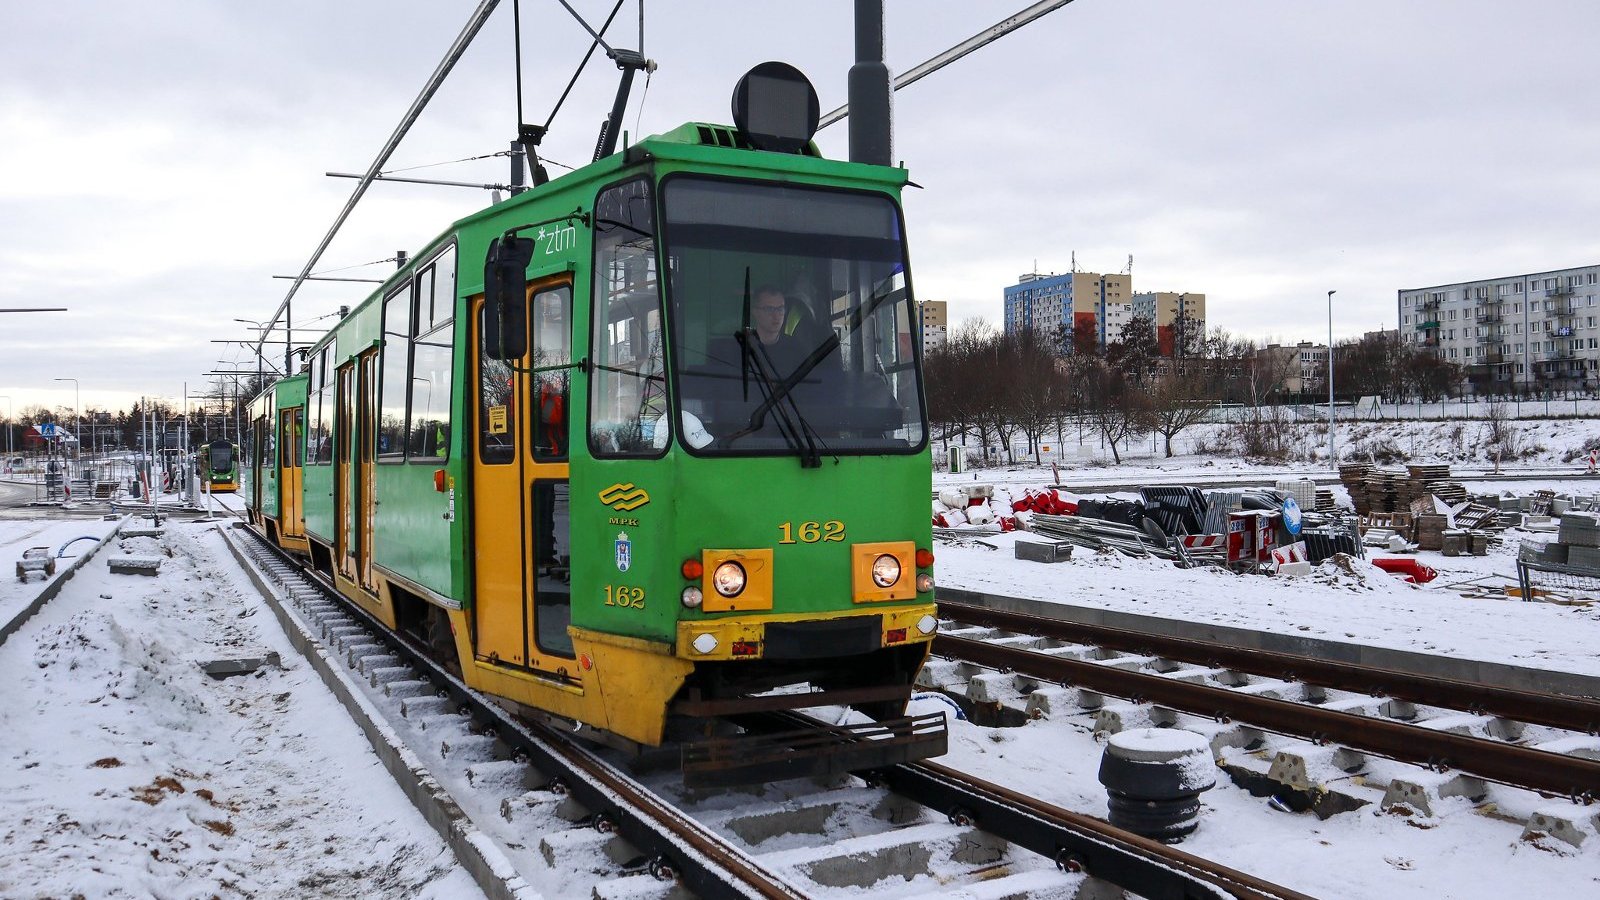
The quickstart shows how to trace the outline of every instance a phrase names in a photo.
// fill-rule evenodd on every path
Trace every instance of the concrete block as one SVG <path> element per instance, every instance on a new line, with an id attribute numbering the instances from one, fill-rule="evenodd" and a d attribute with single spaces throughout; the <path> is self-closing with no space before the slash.
<path id="1" fill-rule="evenodd" d="M 136 527 L 134 528 L 124 528 L 119 532 L 119 536 L 125 538 L 141 537 L 160 538 L 163 533 L 163 529 L 151 527 L 152 528 Z"/>
<path id="2" fill-rule="evenodd" d="M 109 571 L 113 574 L 130 574 L 150 576 L 157 576 L 162 562 L 162 557 L 130 556 L 114 556 L 107 559 Z"/>
<path id="3" fill-rule="evenodd" d="M 1568 546 L 1567 564 L 1572 566 L 1595 569 L 1600 569 L 1600 548 L 1584 546 Z"/>
<path id="4" fill-rule="evenodd" d="M 1213 733 L 1211 740 L 1211 748 L 1214 757 L 1222 757 L 1225 748 L 1249 749 L 1262 745 L 1265 735 L 1257 729 L 1233 723 Z"/>
<path id="5" fill-rule="evenodd" d="M 411 667 L 404 665 L 378 666 L 369 668 L 367 673 L 371 686 L 376 689 L 393 682 L 403 681 L 412 678 L 415 674 Z"/>
<path id="6" fill-rule="evenodd" d="M 468 783 L 479 789 L 497 789 L 518 796 L 527 789 L 532 772 L 531 768 L 520 760 L 492 759 L 470 765 L 465 769 Z"/>
<path id="7" fill-rule="evenodd" d="M 1423 816 L 1434 817 L 1442 807 L 1440 801 L 1452 797 L 1464 797 L 1475 802 L 1487 795 L 1487 785 L 1481 780 L 1470 776 L 1441 774 L 1431 778 L 1429 773 L 1423 773 L 1413 778 L 1392 780 L 1389 784 L 1380 805 L 1381 810 L 1388 811 L 1398 806 L 1403 806 Z"/>
<path id="8" fill-rule="evenodd" d="M 1497 717 L 1463 713 L 1447 715 L 1425 720 L 1417 723 L 1421 727 L 1434 731 L 1476 737 L 1490 737 L 1508 741 L 1519 740 L 1526 726 L 1522 723 Z"/>
<path id="9" fill-rule="evenodd" d="M 440 753 L 442 758 L 453 761 L 466 760 L 476 762 L 487 762 L 495 760 L 498 754 L 504 752 L 504 745 L 491 735 L 466 734 L 445 739 L 441 741 Z"/>
<path id="10" fill-rule="evenodd" d="M 917 825 L 881 833 L 847 838 L 822 846 L 801 848 L 764 855 L 763 859 L 773 870 L 793 870 L 816 884 L 829 888 L 869 888 L 886 878 L 908 872 L 932 872 L 936 859 L 949 858 L 966 865 L 988 865 L 999 861 L 1004 857 L 1005 844 L 992 836 L 964 826 L 938 823 Z M 823 893 L 798 884 L 803 894 Z"/>
<path id="11" fill-rule="evenodd" d="M 1024 708 L 1025 713 L 1032 719 L 1047 719 L 1054 715 L 1068 714 L 1081 705 L 1077 701 L 1079 690 L 1052 685 L 1043 685 L 1028 694 Z"/>
<path id="12" fill-rule="evenodd" d="M 1293 750 L 1281 750 L 1274 756 L 1267 774 L 1268 778 L 1296 791 L 1325 790 L 1328 783 L 1365 768 L 1366 762 L 1364 755 L 1346 748 L 1327 746 L 1307 746 Z"/>
<path id="13" fill-rule="evenodd" d="M 591 900 L 692 900 L 696 895 L 686 889 L 676 880 L 668 881 L 660 880 L 648 872 L 609 878 L 594 885 Z"/>
<path id="14" fill-rule="evenodd" d="M 208 675 L 217 680 L 238 675 L 250 674 L 266 666 L 280 666 L 280 656 L 274 651 L 265 651 L 244 656 L 199 662 L 200 668 Z"/>
<path id="15" fill-rule="evenodd" d="M 1537 842 L 1541 835 L 1547 835 L 1575 848 L 1581 848 L 1584 842 L 1600 833 L 1600 816 L 1585 808 L 1569 804 L 1545 807 L 1535 811 L 1526 824 L 1520 839 L 1524 841 Z"/>
<path id="16" fill-rule="evenodd" d="M 430 682 L 421 680 L 398 680 L 383 683 L 382 689 L 386 696 L 399 700 L 403 700 L 433 695 L 438 690 Z"/>
<path id="17" fill-rule="evenodd" d="M 965 694 L 970 701 L 977 703 L 999 703 L 1018 700 L 1020 696 L 1014 685 L 1015 677 L 1008 673 L 986 672 L 974 676 L 967 682 Z"/>
<path id="18" fill-rule="evenodd" d="M 1095 734 L 1115 734 L 1125 730 L 1136 728 L 1169 727 L 1176 724 L 1177 716 L 1170 710 L 1146 704 L 1119 703 L 1103 706 L 1096 711 L 1094 730 Z"/>
<path id="19" fill-rule="evenodd" d="M 452 698 L 430 695 L 403 699 L 400 704 L 400 711 L 402 716 L 409 719 L 415 719 L 427 716 L 455 715 L 458 705 Z"/>
<path id="20" fill-rule="evenodd" d="M 603 833 L 593 828 L 571 828 L 546 833 L 540 839 L 538 849 L 546 864 L 555 869 L 584 872 L 598 870 L 600 861 L 609 857 L 605 846 L 612 840 L 612 835 Z"/>
<path id="21" fill-rule="evenodd" d="M 980 668 L 964 662 L 938 659 L 930 659 L 919 672 L 916 679 L 916 687 L 929 690 L 960 692 L 968 681 L 982 672 Z"/>

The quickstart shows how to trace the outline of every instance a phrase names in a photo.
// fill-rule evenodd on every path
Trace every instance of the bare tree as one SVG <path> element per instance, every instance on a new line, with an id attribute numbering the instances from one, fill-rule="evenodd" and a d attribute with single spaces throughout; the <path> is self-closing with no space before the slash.
<path id="1" fill-rule="evenodd" d="M 1119 442 L 1130 440 L 1135 435 L 1149 431 L 1153 424 L 1149 396 L 1131 382 L 1125 374 L 1102 364 L 1084 372 L 1083 414 L 1097 432 L 1111 448 L 1115 462 L 1120 464 Z"/>
<path id="2" fill-rule="evenodd" d="M 1068 403 L 1068 383 L 1063 368 L 1048 342 L 1032 330 L 1025 330 L 1009 339 L 1006 356 L 1015 376 L 1008 392 L 1011 416 L 1023 431 L 1036 464 L 1041 462 L 1039 451 L 1040 438 L 1052 422 L 1058 422 L 1061 413 Z"/>
<path id="3" fill-rule="evenodd" d="M 1154 429 L 1164 437 L 1165 457 L 1173 457 L 1173 439 L 1184 430 L 1207 420 L 1216 408 L 1216 387 L 1213 379 L 1200 372 L 1189 372 L 1187 366 L 1182 374 L 1175 370 L 1170 375 L 1156 379 L 1148 390 Z"/>

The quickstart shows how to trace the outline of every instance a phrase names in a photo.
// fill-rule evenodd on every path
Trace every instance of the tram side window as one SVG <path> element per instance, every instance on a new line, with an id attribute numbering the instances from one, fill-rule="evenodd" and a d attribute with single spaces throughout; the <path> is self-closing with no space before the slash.
<path id="1" fill-rule="evenodd" d="M 650 184 L 640 179 L 602 191 L 595 204 L 594 326 L 591 353 L 595 369 L 590 381 L 588 444 L 595 457 L 655 456 L 664 452 L 670 427 L 666 412 L 660 304 L 655 251 L 655 227 Z"/>
<path id="2" fill-rule="evenodd" d="M 315 453 L 313 460 L 316 465 L 331 465 L 333 456 L 332 423 L 334 416 L 334 401 L 332 355 L 332 344 L 323 348 L 321 353 L 322 363 L 320 367 L 321 385 L 319 392 L 319 420 L 316 431 Z"/>
<path id="3" fill-rule="evenodd" d="M 278 429 L 275 423 L 269 428 L 263 420 L 263 431 L 266 436 L 263 458 L 266 460 L 273 477 L 281 464 L 277 455 L 277 433 Z"/>
<path id="4" fill-rule="evenodd" d="M 418 297 L 416 317 L 417 322 L 416 333 L 425 333 L 453 318 L 455 295 L 455 247 L 449 247 L 418 277 Z"/>
<path id="5" fill-rule="evenodd" d="M 510 362 L 491 358 L 485 343 L 485 310 L 480 308 L 477 325 L 478 345 L 478 440 L 480 460 L 485 464 L 507 464 L 514 461 L 515 410 L 512 402 L 514 376 Z"/>
<path id="6" fill-rule="evenodd" d="M 445 324 L 415 341 L 410 402 L 409 456 L 415 461 L 440 462 L 449 456 L 450 400 L 453 353 L 453 324 L 447 320 Z"/>
<path id="7" fill-rule="evenodd" d="M 403 460 L 405 451 L 406 401 L 409 356 L 411 347 L 413 294 L 409 281 L 405 287 L 387 297 L 384 302 L 384 328 L 380 414 L 377 436 L 377 456 L 382 462 L 397 462 Z"/>
<path id="8" fill-rule="evenodd" d="M 537 385 L 536 409 L 532 415 L 532 451 L 534 458 L 543 461 L 565 460 L 568 456 L 568 405 L 570 397 L 571 327 L 571 287 L 564 286 L 536 293 L 532 301 L 533 317 L 532 364 Z"/>

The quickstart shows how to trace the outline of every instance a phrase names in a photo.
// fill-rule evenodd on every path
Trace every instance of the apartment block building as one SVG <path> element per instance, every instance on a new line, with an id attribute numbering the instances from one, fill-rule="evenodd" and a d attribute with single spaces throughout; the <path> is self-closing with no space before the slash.
<path id="1" fill-rule="evenodd" d="M 1593 388 L 1600 380 L 1600 307 L 1595 306 L 1600 290 L 1600 264 L 1581 267 L 1400 290 L 1397 301 L 1397 317 L 1403 343 L 1462 366 L 1471 389 L 1478 393 L 1495 393 Z"/>
<path id="2" fill-rule="evenodd" d="M 1257 371 L 1261 377 L 1268 379 L 1270 383 L 1264 386 L 1267 393 L 1280 393 L 1296 395 L 1327 390 L 1328 345 L 1303 341 L 1293 345 L 1269 344 L 1253 352 L 1262 362 Z"/>
<path id="3" fill-rule="evenodd" d="M 1003 328 L 1008 335 L 1028 329 L 1049 336 L 1069 333 L 1078 328 L 1091 328 L 1101 346 L 1120 335 L 1120 322 L 1125 321 L 1127 304 L 1131 301 L 1131 275 L 1074 272 L 1063 274 L 1028 273 L 1020 276 L 1017 284 L 1004 289 Z M 1117 331 L 1107 334 L 1112 313 L 1118 318 Z"/>
<path id="4" fill-rule="evenodd" d="M 1147 317 L 1155 327 L 1160 354 L 1172 356 L 1176 347 L 1187 344 L 1191 345 L 1205 334 L 1206 298 L 1204 293 L 1184 292 L 1147 292 L 1132 295 L 1130 306 L 1131 315 Z"/>
<path id="5" fill-rule="evenodd" d="M 944 345 L 948 339 L 948 305 L 946 301 L 926 300 L 918 302 L 918 316 L 923 352 L 925 356 Z"/>

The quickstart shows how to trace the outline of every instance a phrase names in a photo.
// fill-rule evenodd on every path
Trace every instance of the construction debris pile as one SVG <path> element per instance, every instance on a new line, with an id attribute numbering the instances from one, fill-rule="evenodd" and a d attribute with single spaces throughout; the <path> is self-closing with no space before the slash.
<path id="1" fill-rule="evenodd" d="M 1498 532 L 1510 522 L 1503 521 L 1501 499 L 1493 496 L 1470 498 L 1460 482 L 1452 480 L 1448 464 L 1415 464 L 1402 467 L 1375 467 L 1360 463 L 1340 465 L 1340 478 L 1349 492 L 1358 515 L 1364 544 L 1400 553 L 1417 549 L 1440 552 L 1447 556 L 1486 555 L 1490 547 L 1498 542 Z"/>
<path id="2" fill-rule="evenodd" d="M 1334 513 L 1332 499 L 1307 479 L 1280 480 L 1275 489 L 1241 489 L 1205 491 L 1185 486 L 1148 486 L 1140 489 L 1138 500 L 1080 498 L 1057 488 L 1014 490 L 986 485 L 968 485 L 943 489 L 933 503 L 933 524 L 938 530 L 988 525 L 988 530 L 1032 532 L 1045 539 L 1094 550 L 1116 550 L 1130 555 L 1166 558 L 1182 566 L 1210 564 L 1251 571 L 1301 571 L 1337 553 L 1360 555 L 1362 549 L 1353 526 Z"/>
<path id="3" fill-rule="evenodd" d="M 1460 482 L 1451 480 L 1448 464 L 1416 464 L 1404 466 L 1374 466 L 1363 462 L 1339 465 L 1340 479 L 1350 495 L 1357 514 L 1363 516 L 1379 513 L 1409 512 L 1417 501 L 1435 497 L 1452 506 L 1467 500 L 1467 492 Z"/>

